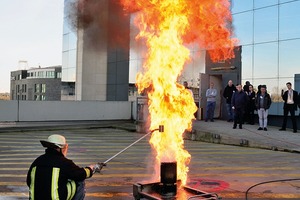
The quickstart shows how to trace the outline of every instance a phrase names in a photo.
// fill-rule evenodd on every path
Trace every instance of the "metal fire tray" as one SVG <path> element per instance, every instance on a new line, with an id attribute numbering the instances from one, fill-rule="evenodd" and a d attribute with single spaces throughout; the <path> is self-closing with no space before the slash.
<path id="1" fill-rule="evenodd" d="M 136 200 L 146 199 L 153 200 L 206 200 L 218 200 L 222 199 L 217 194 L 213 193 L 209 193 L 199 190 L 186 186 L 178 187 L 177 189 L 177 193 L 175 196 L 171 194 L 169 195 L 162 195 L 161 193 L 162 184 L 159 182 L 154 182 L 152 183 L 137 183 L 133 184 L 133 195 L 135 199 Z M 176 185 L 180 185 L 180 181 L 178 181 Z"/>

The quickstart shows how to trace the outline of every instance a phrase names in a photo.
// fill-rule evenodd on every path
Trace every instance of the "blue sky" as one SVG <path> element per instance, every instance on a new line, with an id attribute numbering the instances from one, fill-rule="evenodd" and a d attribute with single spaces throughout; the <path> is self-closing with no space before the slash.
<path id="1" fill-rule="evenodd" d="M 55 65 L 61 65 L 62 61 L 62 40 L 63 18 L 63 12 L 64 0 L 0 0 L 0 49 L 0 65 L 1 69 L 0 78 L 0 92 L 10 92 L 10 71 L 18 70 L 18 66 L 19 60 L 24 60 L 28 61 L 28 67 L 38 67 L 39 65 L 43 67 Z"/>

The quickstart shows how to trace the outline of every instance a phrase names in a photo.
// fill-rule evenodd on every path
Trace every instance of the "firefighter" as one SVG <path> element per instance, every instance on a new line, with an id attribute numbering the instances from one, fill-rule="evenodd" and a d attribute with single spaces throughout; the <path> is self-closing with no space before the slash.
<path id="1" fill-rule="evenodd" d="M 29 169 L 27 176 L 27 184 L 29 188 L 29 199 L 34 200 L 75 200 L 84 199 L 85 195 L 85 179 L 92 177 L 93 173 L 99 169 L 99 164 L 91 165 L 87 167 L 82 168 L 76 165 L 73 161 L 66 158 L 68 150 L 68 145 L 64 136 L 56 134 L 49 136 L 47 140 L 40 140 L 42 146 L 46 148 L 45 153 L 37 158 L 32 164 Z"/>

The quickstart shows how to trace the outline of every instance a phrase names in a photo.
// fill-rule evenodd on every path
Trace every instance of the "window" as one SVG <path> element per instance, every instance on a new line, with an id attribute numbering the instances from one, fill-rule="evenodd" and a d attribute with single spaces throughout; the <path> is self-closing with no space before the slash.
<path id="1" fill-rule="evenodd" d="M 46 78 L 55 78 L 55 72 L 53 71 L 46 71 Z"/>
<path id="2" fill-rule="evenodd" d="M 231 1 L 232 3 L 232 12 L 234 13 L 243 12 L 248 10 L 252 10 L 253 8 L 253 0 L 246 0 L 246 1 L 244 0 L 242 4 L 240 0 L 233 0 Z"/>
<path id="3" fill-rule="evenodd" d="M 260 8 L 268 6 L 276 5 L 278 4 L 278 0 L 262 0 L 264 1 L 260 0 L 254 0 L 254 8 Z"/>
<path id="4" fill-rule="evenodd" d="M 254 61 L 254 69 L 253 74 L 255 78 L 261 78 L 262 80 L 266 78 L 273 78 L 278 77 L 278 42 L 272 42 L 274 43 L 269 43 L 257 45 L 254 46 L 254 55 L 253 53 Z"/>
<path id="5" fill-rule="evenodd" d="M 268 7 L 268 8 L 257 10 L 254 11 L 254 42 L 257 43 L 265 42 L 274 41 L 278 40 L 278 8 L 276 7 Z"/>
<path id="6" fill-rule="evenodd" d="M 46 84 L 41 84 L 41 92 L 44 93 L 46 92 Z"/>
<path id="7" fill-rule="evenodd" d="M 22 84 L 22 92 L 27 92 L 27 85 L 26 84 Z"/>
<path id="8" fill-rule="evenodd" d="M 40 84 L 35 84 L 35 92 L 38 93 L 40 92 Z"/>
<path id="9" fill-rule="evenodd" d="M 299 19 L 300 15 L 299 11 L 300 5 L 300 1 L 297 1 L 293 2 L 280 5 L 280 9 L 279 14 L 280 12 L 279 25 L 280 29 L 279 34 L 279 38 L 282 40 L 286 39 L 299 38 L 300 32 L 300 26 Z"/>
<path id="10" fill-rule="evenodd" d="M 39 101 L 40 99 L 40 95 L 34 95 L 34 99 L 35 101 Z"/>
<path id="11" fill-rule="evenodd" d="M 253 42 L 253 12 L 244 12 L 246 13 L 241 13 L 233 15 L 233 26 L 239 28 L 235 28 L 234 32 L 236 37 L 239 39 L 241 45 L 245 45 L 252 44 Z"/>
<path id="12" fill-rule="evenodd" d="M 40 95 L 40 100 L 45 101 L 46 100 L 46 96 L 44 95 Z"/>
<path id="13" fill-rule="evenodd" d="M 57 78 L 61 78 L 61 72 L 57 72 Z"/>
<path id="14" fill-rule="evenodd" d="M 16 85 L 16 92 L 19 93 L 20 91 L 20 85 Z"/>
<path id="15" fill-rule="evenodd" d="M 26 95 L 22 95 L 22 100 L 26 100 Z"/>

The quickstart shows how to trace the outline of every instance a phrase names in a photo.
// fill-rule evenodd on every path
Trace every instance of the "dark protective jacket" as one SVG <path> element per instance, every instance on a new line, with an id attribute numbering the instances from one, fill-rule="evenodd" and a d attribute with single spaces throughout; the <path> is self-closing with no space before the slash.
<path id="1" fill-rule="evenodd" d="M 294 103 L 293 106 L 294 104 L 294 109 L 297 110 L 297 106 L 299 103 L 298 92 L 294 90 L 293 91 L 293 99 Z M 288 89 L 287 92 L 286 90 L 282 96 L 283 101 L 284 99 L 284 106 L 283 108 L 285 109 L 287 105 L 288 95 Z"/>
<path id="2" fill-rule="evenodd" d="M 249 100 L 247 105 L 247 109 L 248 111 L 252 111 L 256 110 L 256 94 L 253 90 L 251 93 L 249 91 L 247 94 Z"/>
<path id="3" fill-rule="evenodd" d="M 238 92 L 238 91 L 233 94 L 231 103 L 233 107 L 234 106 L 237 109 L 245 109 L 245 108 L 247 105 L 248 101 L 248 97 L 246 93 L 242 91 Z"/>
<path id="4" fill-rule="evenodd" d="M 264 97 L 260 94 L 262 93 L 258 93 L 256 98 L 255 103 L 257 109 L 264 108 L 265 110 L 269 109 L 272 102 L 271 99 L 270 95 L 267 93 L 265 93 L 264 98 L 264 103 L 263 107 L 260 107 L 260 98 Z"/>
<path id="5" fill-rule="evenodd" d="M 227 85 L 224 90 L 223 95 L 223 96 L 226 100 L 226 101 L 227 104 L 231 104 L 231 99 L 233 94 L 236 90 L 236 88 L 233 84 L 231 87 L 228 85 Z"/>
<path id="6" fill-rule="evenodd" d="M 92 169 L 88 167 L 82 168 L 76 165 L 73 161 L 66 158 L 63 154 L 59 152 L 54 149 L 48 148 L 43 155 L 39 156 L 32 164 L 29 169 L 27 176 L 27 183 L 29 190 L 30 199 L 35 200 L 65 200 L 72 199 L 76 191 L 76 185 L 75 181 L 82 181 L 92 176 Z"/>

